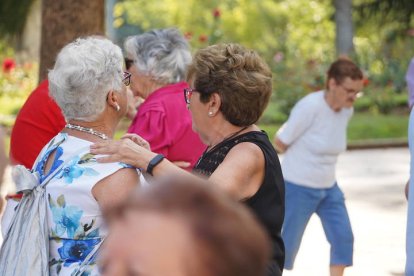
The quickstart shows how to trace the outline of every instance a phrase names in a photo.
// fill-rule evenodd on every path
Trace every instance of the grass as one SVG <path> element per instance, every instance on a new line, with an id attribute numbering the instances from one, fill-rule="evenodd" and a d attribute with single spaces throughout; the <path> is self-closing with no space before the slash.
<path id="1" fill-rule="evenodd" d="M 366 114 L 362 113 L 360 114 L 355 114 L 351 120 L 349 125 L 348 132 L 348 141 L 354 141 L 372 139 L 381 139 L 402 138 L 407 139 L 407 135 L 408 123 L 409 115 L 395 115 L 391 114 L 383 115 L 378 115 Z"/>
<path id="2" fill-rule="evenodd" d="M 351 118 L 348 128 L 348 143 L 365 140 L 382 139 L 407 139 L 407 132 L 409 115 L 397 115 L 389 114 L 385 115 L 381 114 L 357 113 Z M 280 128 L 281 125 L 260 124 L 260 128 L 266 131 L 270 139 L 272 140 L 276 131 Z"/>

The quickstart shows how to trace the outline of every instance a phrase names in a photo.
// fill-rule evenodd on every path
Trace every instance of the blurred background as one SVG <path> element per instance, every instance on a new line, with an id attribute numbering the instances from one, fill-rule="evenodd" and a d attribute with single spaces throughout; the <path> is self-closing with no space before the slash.
<path id="1" fill-rule="evenodd" d="M 196 0 L 71 0 L 1 0 L 0 5 L 0 61 L 2 65 L 0 72 L 0 124 L 10 131 L 15 117 L 26 98 L 53 65 L 57 52 L 67 43 L 79 36 L 94 34 L 105 35 L 121 46 L 125 38 L 154 28 L 177 27 L 187 38 L 193 50 L 220 42 L 237 42 L 256 50 L 266 59 L 274 74 L 273 97 L 259 125 L 272 136 L 286 119 L 294 103 L 305 94 L 323 88 L 327 67 L 338 56 L 347 55 L 356 61 L 365 72 L 364 89 L 355 106 L 356 113 L 350 122 L 348 142 L 349 146 L 374 143 L 387 143 L 406 144 L 408 119 L 407 94 L 405 74 L 409 61 L 414 55 L 414 1 L 408 0 L 213 0 L 206 1 Z"/>

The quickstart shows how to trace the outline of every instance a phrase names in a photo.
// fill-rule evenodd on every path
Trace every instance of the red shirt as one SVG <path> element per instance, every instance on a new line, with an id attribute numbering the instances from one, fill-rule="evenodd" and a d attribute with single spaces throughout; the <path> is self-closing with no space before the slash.
<path id="1" fill-rule="evenodd" d="M 149 142 L 153 152 L 164 154 L 169 161 L 185 161 L 191 163 L 190 171 L 202 154 L 206 147 L 201 141 L 198 135 L 192 129 L 192 122 L 190 113 L 187 108 L 184 99 L 183 89 L 188 87 L 188 83 L 183 82 L 178 83 L 165 86 L 153 92 L 149 96 L 139 107 L 137 114 L 128 130 L 129 133 L 135 133 L 139 135 Z"/>
<path id="2" fill-rule="evenodd" d="M 29 168 L 31 168 L 35 160 L 43 147 L 57 134 L 65 127 L 65 120 L 60 109 L 53 99 L 49 97 L 48 90 L 48 81 L 44 80 L 30 95 L 18 114 L 11 134 L 10 147 L 10 158 L 13 164 L 21 164 Z"/>

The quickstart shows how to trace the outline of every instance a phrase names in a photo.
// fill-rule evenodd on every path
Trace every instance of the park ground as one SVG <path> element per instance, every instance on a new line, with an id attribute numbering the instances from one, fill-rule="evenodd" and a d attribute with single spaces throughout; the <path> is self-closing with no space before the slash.
<path id="1" fill-rule="evenodd" d="M 404 196 L 404 187 L 409 175 L 409 153 L 408 148 L 390 148 L 386 149 L 356 150 L 348 151 L 340 156 L 337 167 L 337 176 L 339 185 L 345 194 L 346 201 L 355 238 L 354 251 L 354 265 L 346 270 L 345 276 L 403 276 L 405 261 L 405 243 L 407 203 Z M 329 276 L 329 245 L 326 240 L 319 218 L 315 215 L 311 220 L 305 233 L 300 250 L 297 257 L 294 269 L 283 274 L 286 276 Z"/>

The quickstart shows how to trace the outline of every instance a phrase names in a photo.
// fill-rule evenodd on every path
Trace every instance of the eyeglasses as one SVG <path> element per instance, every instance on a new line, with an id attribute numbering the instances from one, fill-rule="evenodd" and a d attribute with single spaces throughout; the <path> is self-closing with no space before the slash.
<path id="1" fill-rule="evenodd" d="M 341 84 L 338 85 L 343 88 L 347 93 L 349 95 L 357 96 L 359 95 L 361 91 L 355 91 L 354 89 L 350 88 L 348 88 L 344 86 Z"/>
<path id="2" fill-rule="evenodd" d="M 125 84 L 123 85 L 129 86 L 131 81 L 131 75 L 130 73 L 125 71 L 124 73 L 123 71 L 123 75 L 122 82 Z"/>
<path id="3" fill-rule="evenodd" d="M 125 67 L 128 71 L 130 67 L 134 64 L 134 60 L 128 58 L 124 58 L 125 66 Z"/>
<path id="4" fill-rule="evenodd" d="M 194 92 L 196 91 L 191 88 L 185 88 L 184 91 L 184 97 L 186 104 L 190 104 L 190 99 L 193 92 Z"/>

